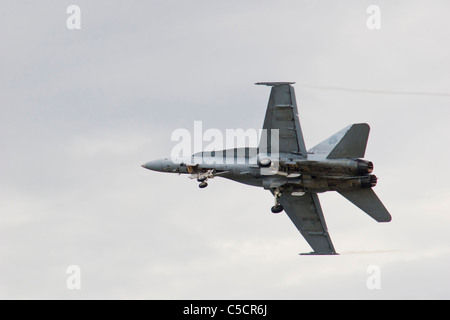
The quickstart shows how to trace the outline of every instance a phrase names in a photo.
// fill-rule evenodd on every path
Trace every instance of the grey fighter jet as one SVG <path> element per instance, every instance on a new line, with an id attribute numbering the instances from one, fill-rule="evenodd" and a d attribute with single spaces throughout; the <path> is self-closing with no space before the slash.
<path id="1" fill-rule="evenodd" d="M 166 158 L 145 163 L 142 167 L 155 171 L 185 174 L 189 174 L 191 178 L 197 179 L 200 188 L 206 188 L 208 179 L 222 177 L 253 186 L 258 186 L 268 190 L 273 194 L 275 203 L 271 210 L 274 214 L 284 210 L 314 251 L 308 254 L 321 255 L 332 255 L 337 254 L 329 235 L 319 200 L 318 193 L 329 191 L 336 191 L 354 204 L 378 222 L 389 222 L 392 217 L 372 189 L 377 183 L 377 177 L 372 174 L 374 166 L 372 162 L 363 160 L 370 128 L 368 124 L 362 123 L 352 124 L 310 149 L 306 149 L 300 125 L 294 90 L 292 86 L 293 82 L 259 82 L 258 85 L 266 85 L 272 88 L 266 112 L 259 146 L 254 148 L 238 148 L 195 153 L 190 158 Z"/>

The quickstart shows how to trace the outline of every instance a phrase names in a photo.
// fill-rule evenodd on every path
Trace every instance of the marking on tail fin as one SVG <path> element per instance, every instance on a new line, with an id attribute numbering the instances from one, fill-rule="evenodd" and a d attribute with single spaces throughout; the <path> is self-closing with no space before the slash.
<path id="1" fill-rule="evenodd" d="M 328 138 L 315 146 L 309 150 L 308 151 L 308 158 L 310 158 L 314 160 L 325 160 L 328 155 L 336 146 L 339 142 L 345 135 L 352 126 L 351 124 Z"/>

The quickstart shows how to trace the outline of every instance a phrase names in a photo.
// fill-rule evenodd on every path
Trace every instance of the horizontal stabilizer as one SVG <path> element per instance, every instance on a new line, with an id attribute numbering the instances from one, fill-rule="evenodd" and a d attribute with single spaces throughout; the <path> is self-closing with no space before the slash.
<path id="1" fill-rule="evenodd" d="M 377 196 L 374 191 L 370 188 L 365 188 L 349 191 L 339 191 L 339 193 L 378 222 L 388 222 L 392 220 L 391 216 L 387 210 Z"/>

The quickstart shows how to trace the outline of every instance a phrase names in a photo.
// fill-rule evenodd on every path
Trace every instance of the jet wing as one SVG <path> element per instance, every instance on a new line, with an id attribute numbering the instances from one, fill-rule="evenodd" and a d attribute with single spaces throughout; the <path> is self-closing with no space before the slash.
<path id="1" fill-rule="evenodd" d="M 286 191 L 281 194 L 280 202 L 288 216 L 312 248 L 314 251 L 309 254 L 324 255 L 331 255 L 336 253 L 329 235 L 317 193 L 307 193 L 302 196 L 292 196 L 290 192 Z"/>
<path id="2" fill-rule="evenodd" d="M 278 130 L 278 149 L 279 153 L 292 153 L 307 157 L 307 151 L 305 145 L 299 120 L 294 89 L 291 85 L 294 82 L 258 82 L 259 85 L 267 85 L 272 87 L 263 125 L 263 130 L 267 130 L 266 141 L 261 140 L 260 149 L 267 150 L 267 153 L 272 153 L 272 136 L 276 136 L 276 133 L 271 130 Z M 273 152 L 276 152 L 275 147 Z"/>

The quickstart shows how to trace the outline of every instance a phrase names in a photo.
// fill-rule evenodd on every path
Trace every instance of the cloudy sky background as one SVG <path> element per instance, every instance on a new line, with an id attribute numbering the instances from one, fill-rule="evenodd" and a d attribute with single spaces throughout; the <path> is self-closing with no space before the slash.
<path id="1" fill-rule="evenodd" d="M 301 84 L 375 90 L 450 93 L 450 26 L 448 1 L 226 1 L 46 1 L 2 1 L 0 18 L 0 299 L 45 299 L 391 299 L 450 299 L 450 207 L 449 142 L 450 96 L 397 95 L 313 89 Z M 340 256 L 313 257 L 297 255 L 311 250 L 285 214 L 274 215 L 269 211 L 274 200 L 268 191 L 216 178 L 203 191 L 188 177 L 152 172 L 139 167 L 144 162 L 168 155 L 175 144 L 169 140 L 175 128 L 193 129 L 194 120 L 203 120 L 203 129 L 261 128 L 270 88 L 252 85 L 258 81 L 294 81 L 301 123 L 308 149 L 353 122 L 368 122 L 372 128 L 365 158 L 373 160 L 379 181 L 376 191 L 394 218 L 391 223 L 380 225 L 336 193 L 319 195 L 331 237 Z M 67 7 L 75 3 L 81 7 L 81 30 L 66 29 Z M 374 4 L 381 8 L 381 31 L 366 28 L 367 6 Z M 81 267 L 81 290 L 66 289 L 67 269 L 71 264 Z M 368 267 L 376 265 L 381 271 L 381 290 L 367 289 Z"/>

